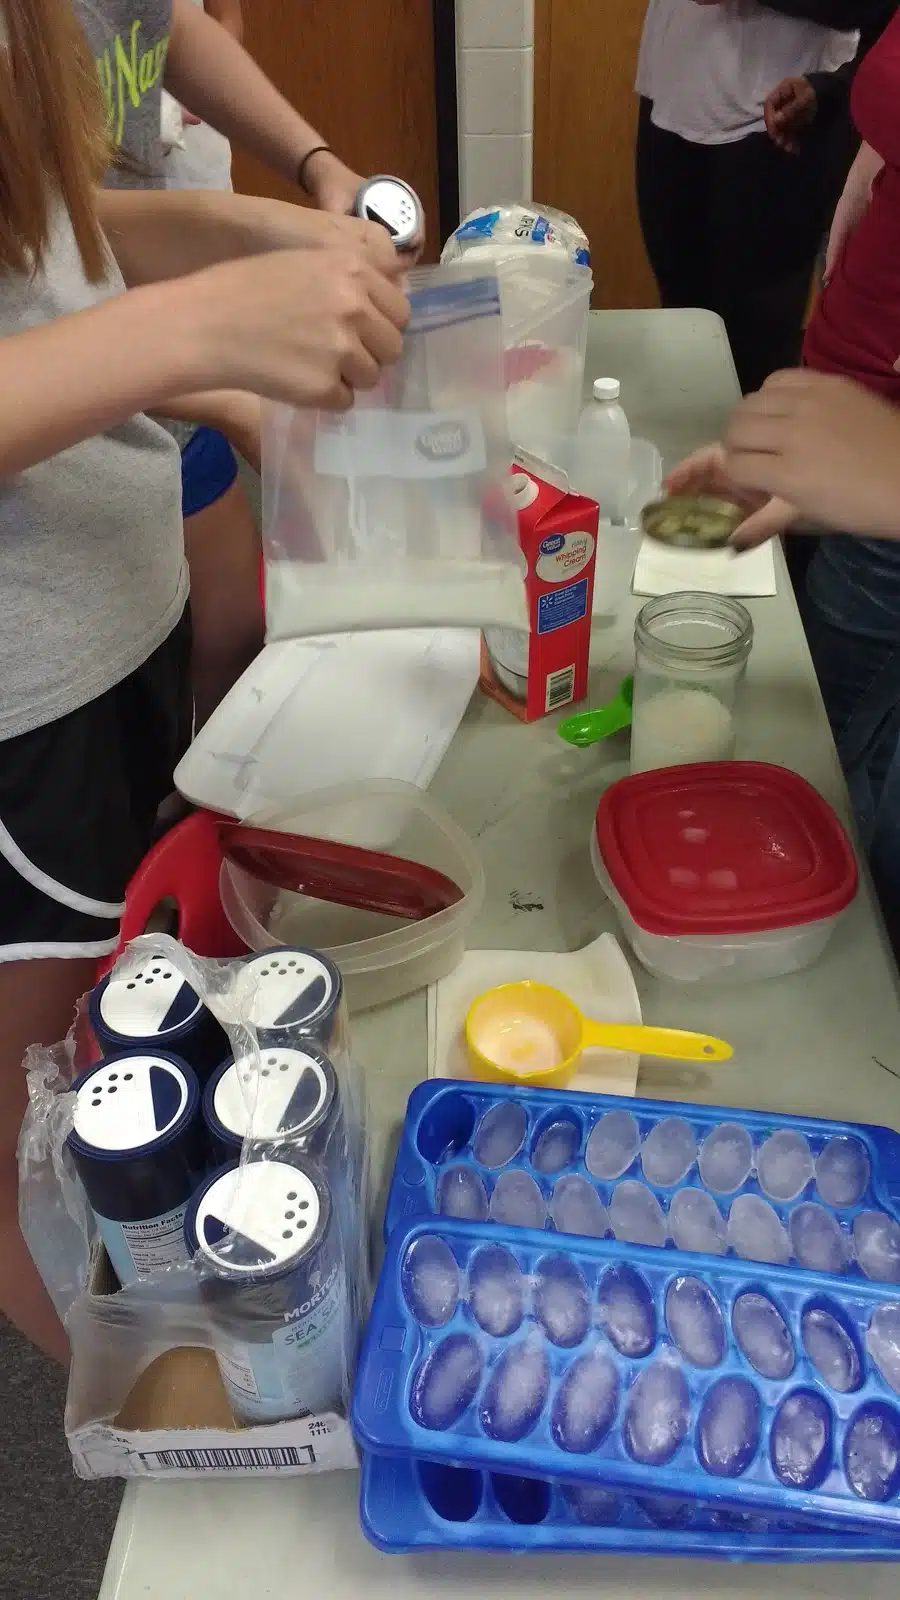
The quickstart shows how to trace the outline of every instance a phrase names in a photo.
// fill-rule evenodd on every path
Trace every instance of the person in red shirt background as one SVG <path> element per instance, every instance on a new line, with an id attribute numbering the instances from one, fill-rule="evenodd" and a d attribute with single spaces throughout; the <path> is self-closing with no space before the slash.
<path id="1" fill-rule="evenodd" d="M 801 605 L 808 641 L 864 843 L 868 849 L 883 906 L 900 939 L 900 759 L 894 761 L 900 747 L 900 543 L 838 532 L 821 540 L 808 568 Z M 812 371 L 851 378 L 900 407 L 900 11 L 855 74 L 850 106 L 862 143 L 838 205 L 829 242 L 824 284 L 807 331 L 802 359 Z M 676 492 L 728 486 L 728 459 L 715 445 L 689 459 L 670 476 L 668 487 Z M 736 541 L 747 544 L 786 531 L 797 516 L 794 507 L 784 499 L 768 501 L 744 522 Z M 777 412 L 779 386 L 768 390 L 767 406 Z"/>

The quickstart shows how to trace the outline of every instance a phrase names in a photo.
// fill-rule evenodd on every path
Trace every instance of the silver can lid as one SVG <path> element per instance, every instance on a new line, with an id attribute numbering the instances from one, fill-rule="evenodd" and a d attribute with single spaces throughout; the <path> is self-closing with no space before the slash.
<path id="1" fill-rule="evenodd" d="M 377 222 L 387 230 L 397 250 L 407 248 L 422 231 L 423 212 L 420 200 L 413 189 L 404 181 L 388 175 L 377 175 L 362 185 L 356 197 L 355 214 L 362 219 Z"/>

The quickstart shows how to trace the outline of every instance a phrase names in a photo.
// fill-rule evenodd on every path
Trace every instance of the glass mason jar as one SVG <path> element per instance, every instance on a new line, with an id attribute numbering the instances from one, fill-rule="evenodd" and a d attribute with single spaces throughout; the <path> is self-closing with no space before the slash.
<path id="1" fill-rule="evenodd" d="M 737 695 L 752 645 L 753 622 L 745 606 L 733 599 L 712 594 L 688 592 L 665 595 L 650 601 L 641 609 L 635 624 L 635 671 L 632 720 L 631 767 L 633 772 L 687 763 L 731 759 L 735 749 L 734 715 Z"/>

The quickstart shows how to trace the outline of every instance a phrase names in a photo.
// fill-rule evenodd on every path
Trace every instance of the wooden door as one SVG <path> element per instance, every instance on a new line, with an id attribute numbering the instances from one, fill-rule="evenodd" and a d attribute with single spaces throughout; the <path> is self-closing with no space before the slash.
<path id="1" fill-rule="evenodd" d="M 425 205 L 432 245 L 438 243 L 434 61 L 432 0 L 244 0 L 245 45 L 271 79 L 351 167 L 365 175 L 388 171 L 412 183 Z M 235 187 L 243 192 L 297 200 L 297 190 L 236 150 L 234 164 Z"/>
<path id="2" fill-rule="evenodd" d="M 535 0 L 534 199 L 558 207 L 577 218 L 590 238 L 595 282 L 594 304 L 600 307 L 624 308 L 658 305 L 655 283 L 646 260 L 638 223 L 634 187 L 634 142 L 637 114 L 634 75 L 646 0 Z"/>

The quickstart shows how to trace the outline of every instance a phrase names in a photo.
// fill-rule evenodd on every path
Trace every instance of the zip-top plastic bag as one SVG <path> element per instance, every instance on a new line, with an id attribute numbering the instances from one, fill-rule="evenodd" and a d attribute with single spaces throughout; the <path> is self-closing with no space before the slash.
<path id="1" fill-rule="evenodd" d="M 321 1453 L 322 1465 L 349 1465 L 354 1457 L 345 1424 L 358 1345 L 370 1298 L 365 1098 L 352 1053 L 340 973 L 324 956 L 292 946 L 233 961 L 200 960 L 168 936 L 135 939 L 112 970 L 105 1010 L 98 989 L 81 1005 L 75 1027 L 62 1045 L 28 1052 L 29 1105 L 19 1139 L 19 1212 L 21 1231 L 70 1338 L 72 1357 L 66 1425 L 77 1469 L 88 1476 L 134 1471 L 109 1447 L 152 1365 L 171 1351 L 206 1350 L 218 1365 L 225 1426 L 259 1427 L 310 1417 L 334 1446 Z M 152 1021 L 153 1042 L 111 1045 L 108 1029 L 127 1035 L 130 1015 L 143 1039 Z M 224 1060 L 206 1046 L 217 1028 L 221 1030 Z M 187 1059 L 203 1040 L 205 1068 Z"/>
<path id="2" fill-rule="evenodd" d="M 427 626 L 480 627 L 487 625 L 528 626 L 515 519 L 505 492 L 512 456 L 507 426 L 500 294 L 496 276 L 463 267 L 421 269 L 410 276 L 411 314 L 399 363 L 385 372 L 375 391 L 360 394 L 345 415 L 269 406 L 264 411 L 263 472 L 263 532 L 268 639 L 278 640 L 316 634 Z"/>

